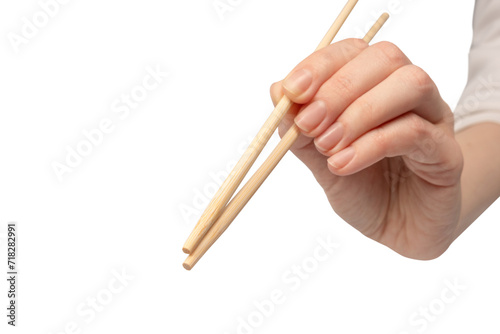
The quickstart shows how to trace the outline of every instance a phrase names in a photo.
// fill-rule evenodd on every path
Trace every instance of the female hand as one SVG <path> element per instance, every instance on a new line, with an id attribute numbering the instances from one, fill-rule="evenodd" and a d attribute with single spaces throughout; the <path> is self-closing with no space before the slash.
<path id="1" fill-rule="evenodd" d="M 332 207 L 338 215 L 365 235 L 408 257 L 418 259 L 433 259 L 442 254 L 454 240 L 460 213 L 461 197 L 460 180 L 463 164 L 462 152 L 454 137 L 452 111 L 442 99 L 435 84 L 423 70 L 416 66 L 393 44 L 384 41 L 369 47 L 363 40 L 349 39 L 331 45 L 314 53 L 295 67 L 285 80 L 272 85 L 271 95 L 275 104 L 285 94 L 296 104 L 279 127 L 281 137 L 294 121 L 303 133 L 291 150 L 311 171 L 324 190 Z"/>

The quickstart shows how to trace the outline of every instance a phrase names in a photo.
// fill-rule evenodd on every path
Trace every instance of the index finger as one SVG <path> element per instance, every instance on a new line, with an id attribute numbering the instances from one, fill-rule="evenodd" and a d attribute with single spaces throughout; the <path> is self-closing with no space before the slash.
<path id="1" fill-rule="evenodd" d="M 342 67 L 368 47 L 367 43 L 360 39 L 346 39 L 328 46 L 315 52 L 305 59 L 295 67 L 283 81 L 283 87 L 285 95 L 293 102 L 299 104 L 304 104 L 310 101 L 324 82 Z"/>

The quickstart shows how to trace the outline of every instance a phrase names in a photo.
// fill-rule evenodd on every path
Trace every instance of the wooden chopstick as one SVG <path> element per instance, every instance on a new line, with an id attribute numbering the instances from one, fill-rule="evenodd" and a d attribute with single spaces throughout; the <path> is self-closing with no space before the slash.
<path id="1" fill-rule="evenodd" d="M 244 154 L 227 178 L 223 183 L 203 213 L 198 222 L 185 243 L 183 247 L 183 252 L 190 254 L 197 246 L 201 240 L 213 225 L 232 196 L 265 146 L 283 118 L 293 104 L 285 95 L 279 102 L 256 136 L 253 140 Z M 318 50 L 330 44 L 355 6 L 358 0 L 349 0 L 330 28 L 321 41 L 316 50 Z"/>
<path id="2" fill-rule="evenodd" d="M 216 222 L 201 241 L 196 249 L 187 258 L 183 264 L 185 269 L 191 270 L 198 261 L 223 233 L 262 184 L 300 135 L 300 129 L 294 124 L 287 132 L 262 165 L 236 195 L 226 207 Z M 369 44 L 375 35 L 382 27 L 389 17 L 388 13 L 383 13 L 364 37 L 363 40 Z"/>
<path id="3" fill-rule="evenodd" d="M 383 13 L 379 18 L 373 25 L 363 38 L 363 39 L 366 43 L 370 43 L 374 37 L 379 31 L 389 18 L 389 14 L 387 13 Z"/>

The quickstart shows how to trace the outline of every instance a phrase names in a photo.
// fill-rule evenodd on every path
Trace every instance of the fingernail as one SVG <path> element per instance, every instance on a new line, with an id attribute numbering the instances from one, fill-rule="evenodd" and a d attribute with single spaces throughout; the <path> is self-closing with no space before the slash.
<path id="1" fill-rule="evenodd" d="M 328 159 L 328 163 L 333 167 L 336 169 L 340 169 L 346 166 L 353 158 L 355 153 L 355 149 L 353 147 L 349 147 L 337 153 Z"/>
<path id="2" fill-rule="evenodd" d="M 320 124 L 326 115 L 326 105 L 323 101 L 319 100 L 310 104 L 297 115 L 295 119 L 295 122 L 298 127 L 305 132 L 310 132 L 320 125 Z"/>
<path id="3" fill-rule="evenodd" d="M 284 80 L 283 85 L 284 89 L 296 96 L 300 96 L 302 94 L 308 89 L 311 84 L 313 79 L 312 75 L 310 71 L 305 69 L 300 69 Z"/>
<path id="4" fill-rule="evenodd" d="M 336 122 L 327 129 L 320 137 L 316 138 L 315 143 L 316 147 L 321 150 L 326 152 L 332 149 L 339 143 L 343 136 L 344 130 L 342 123 Z"/>

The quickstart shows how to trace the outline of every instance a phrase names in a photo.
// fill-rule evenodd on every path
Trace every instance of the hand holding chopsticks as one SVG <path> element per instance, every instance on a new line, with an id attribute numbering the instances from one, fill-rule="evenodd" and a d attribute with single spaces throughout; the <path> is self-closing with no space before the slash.
<path id="1" fill-rule="evenodd" d="M 260 153 L 272 134 L 276 129 L 283 117 L 293 104 L 288 98 L 284 96 L 250 145 L 250 146 L 212 200 L 184 246 L 183 251 L 190 254 L 183 265 L 186 269 L 190 270 L 210 247 L 227 228 L 289 149 L 301 134 L 297 126 L 293 125 L 286 134 L 264 163 L 243 187 L 226 207 L 226 203 L 233 194 Z M 358 0 L 348 2 L 323 39 L 317 49 L 329 45 Z M 383 14 L 364 38 L 366 42 L 370 41 L 388 18 L 388 14 Z"/>

